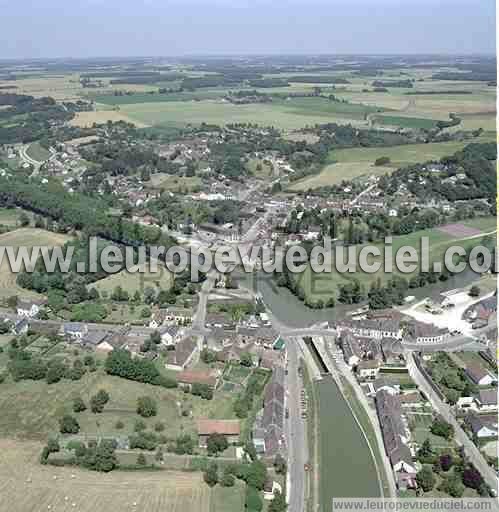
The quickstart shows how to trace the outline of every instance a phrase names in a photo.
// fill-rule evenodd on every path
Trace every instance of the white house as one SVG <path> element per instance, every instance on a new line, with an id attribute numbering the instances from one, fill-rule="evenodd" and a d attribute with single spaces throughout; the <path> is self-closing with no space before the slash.
<path id="1" fill-rule="evenodd" d="M 479 386 L 489 386 L 497 380 L 490 372 L 480 365 L 475 363 L 469 363 L 466 368 L 465 371 L 467 375 L 473 382 L 475 384 Z"/>
<path id="2" fill-rule="evenodd" d="M 82 323 L 73 322 L 63 323 L 62 330 L 62 335 L 67 336 L 73 339 L 82 340 L 84 336 L 88 334 L 88 326 Z"/>
<path id="3" fill-rule="evenodd" d="M 179 328 L 175 325 L 170 325 L 168 326 L 164 326 L 159 329 L 159 333 L 161 337 L 162 344 L 167 345 L 174 345 L 179 336 Z"/>
<path id="4" fill-rule="evenodd" d="M 33 318 L 37 316 L 40 312 L 40 308 L 43 303 L 39 301 L 27 300 L 19 299 L 17 305 L 16 309 L 17 311 L 17 315 L 24 317 Z"/>
<path id="5" fill-rule="evenodd" d="M 375 360 L 363 360 L 358 363 L 357 367 L 357 371 L 359 378 L 364 379 L 374 379 L 378 376 L 380 369 L 380 365 L 379 361 Z"/>

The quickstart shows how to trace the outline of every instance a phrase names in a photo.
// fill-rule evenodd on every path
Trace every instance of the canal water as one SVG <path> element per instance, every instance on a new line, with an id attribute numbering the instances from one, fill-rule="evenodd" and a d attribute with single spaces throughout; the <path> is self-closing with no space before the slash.
<path id="1" fill-rule="evenodd" d="M 319 443 L 320 463 L 319 473 L 320 479 L 320 512 L 327 512 L 331 511 L 331 498 L 336 497 L 380 497 L 380 488 L 374 462 L 372 458 L 366 441 L 337 385 L 331 377 L 327 377 L 317 384 L 317 392 L 319 404 L 319 419 L 320 439 Z"/>

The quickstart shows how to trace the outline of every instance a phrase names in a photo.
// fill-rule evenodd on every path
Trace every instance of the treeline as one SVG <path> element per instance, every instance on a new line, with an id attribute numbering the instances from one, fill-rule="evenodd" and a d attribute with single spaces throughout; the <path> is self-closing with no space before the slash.
<path id="1" fill-rule="evenodd" d="M 389 195 L 395 193 L 401 184 L 405 184 L 411 193 L 417 197 L 426 200 L 433 198 L 445 199 L 451 202 L 459 200 L 487 199 L 491 207 L 495 206 L 496 188 L 496 171 L 494 163 L 497 157 L 496 145 L 492 143 L 473 143 L 467 145 L 460 151 L 451 156 L 442 158 L 439 163 L 428 162 L 399 169 L 390 176 L 384 176 L 380 182 L 380 187 Z M 442 182 L 446 178 L 451 178 L 459 174 L 466 177 L 452 182 Z M 441 167 L 440 172 L 430 172 L 432 165 Z"/>
<path id="2" fill-rule="evenodd" d="M 118 78 L 110 81 L 110 84 L 116 85 L 125 84 L 154 84 L 160 82 L 168 82 L 185 79 L 185 75 L 180 73 L 166 73 L 168 74 L 154 73 L 156 74 L 138 75 L 134 76 L 125 78 Z"/>
<path id="3" fill-rule="evenodd" d="M 408 79 L 406 80 L 376 80 L 372 82 L 372 86 L 378 88 L 386 88 L 390 87 L 395 88 L 413 88 L 413 81 Z"/>
<path id="4" fill-rule="evenodd" d="M 263 78 L 261 79 L 249 80 L 248 84 L 252 87 L 262 88 L 285 87 L 289 86 L 288 80 L 279 78 Z"/>
<path id="5" fill-rule="evenodd" d="M 134 359 L 129 351 L 122 349 L 115 349 L 108 354 L 105 364 L 105 371 L 110 375 L 116 376 L 138 382 L 155 385 L 167 388 L 172 388 L 177 387 L 177 381 L 161 374 L 153 362 L 148 359 L 136 357 Z"/>
<path id="6" fill-rule="evenodd" d="M 298 75 L 286 78 L 289 82 L 304 83 L 311 83 L 334 84 L 350 84 L 351 82 L 345 78 L 340 77 L 317 75 Z"/>
<path id="7" fill-rule="evenodd" d="M 161 229 L 142 225 L 125 220 L 121 217 L 117 218 L 107 213 L 107 205 L 102 199 L 87 196 L 76 192 L 71 194 L 58 183 L 51 181 L 45 184 L 40 181 L 18 176 L 14 181 L 5 177 L 0 178 L 0 205 L 14 205 L 50 218 L 55 221 L 60 222 L 75 229 L 84 231 L 89 235 L 98 236 L 115 242 L 133 246 L 163 245 L 169 248 L 173 243 L 172 238 L 162 233 Z"/>
<path id="8" fill-rule="evenodd" d="M 50 133 L 55 123 L 61 123 L 69 120 L 74 117 L 74 113 L 65 109 L 61 106 L 56 104 L 55 100 L 49 97 L 35 98 L 31 96 L 14 94 L 15 93 L 2 93 L 0 96 L 0 107 L 8 107 L 0 110 L 0 121 L 4 121 L 0 127 L 0 144 L 4 144 L 27 143 L 44 138 Z"/>

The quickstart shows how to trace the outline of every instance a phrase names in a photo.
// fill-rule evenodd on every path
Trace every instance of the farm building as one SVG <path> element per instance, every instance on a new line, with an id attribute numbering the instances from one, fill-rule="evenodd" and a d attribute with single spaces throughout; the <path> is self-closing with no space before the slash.
<path id="1" fill-rule="evenodd" d="M 229 444 L 235 444 L 239 442 L 240 432 L 240 420 L 219 420 L 201 419 L 197 421 L 197 427 L 199 443 L 199 447 L 206 447 L 208 438 L 213 434 L 219 434 L 224 436 L 227 440 Z"/>

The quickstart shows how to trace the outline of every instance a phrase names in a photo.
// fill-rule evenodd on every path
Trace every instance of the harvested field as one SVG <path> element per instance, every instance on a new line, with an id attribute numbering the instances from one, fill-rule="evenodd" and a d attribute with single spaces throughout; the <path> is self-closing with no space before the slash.
<path id="1" fill-rule="evenodd" d="M 457 237 L 461 238 L 465 237 L 478 235 L 481 234 L 481 230 L 459 223 L 455 223 L 453 224 L 449 224 L 436 228 L 440 231 L 453 237 Z"/>
<path id="2" fill-rule="evenodd" d="M 75 468 L 62 468 L 40 465 L 38 460 L 42 445 L 38 443 L 24 443 L 7 440 L 0 440 L 0 448 L 2 455 L 0 462 L 0 492 L 3 504 L 8 504 L 8 512 L 33 512 L 43 510 L 77 510 L 81 512 L 107 512 L 111 510 L 159 512 L 167 510 L 171 512 L 210 512 L 212 500 L 217 500 L 217 488 L 211 490 L 203 481 L 201 473 L 188 473 L 168 471 L 112 472 L 108 474 L 86 471 Z M 225 508 L 216 508 L 217 512 Z M 237 494 L 233 488 L 232 494 Z"/>
<path id="3" fill-rule="evenodd" d="M 62 234 L 54 233 L 40 229 L 30 228 L 23 228 L 0 235 L 0 246 L 17 248 L 22 247 L 44 246 L 51 247 L 62 245 L 71 238 Z M 37 296 L 36 293 L 18 287 L 16 283 L 16 275 L 12 271 L 7 260 L 3 260 L 0 265 L 0 299 L 15 295 L 30 297 Z"/>
<path id="4" fill-rule="evenodd" d="M 74 126 L 83 127 L 91 127 L 95 124 L 103 124 L 109 121 L 115 122 L 122 121 L 133 124 L 139 128 L 145 128 L 147 125 L 132 119 L 125 114 L 111 110 L 104 110 L 102 111 L 80 112 L 76 113 L 75 117 L 71 120 L 70 124 Z"/>

